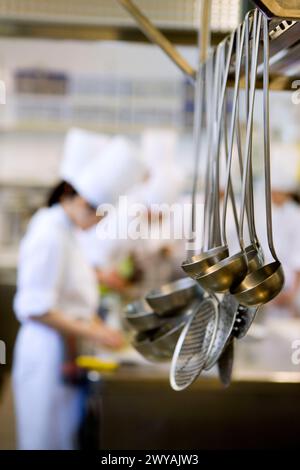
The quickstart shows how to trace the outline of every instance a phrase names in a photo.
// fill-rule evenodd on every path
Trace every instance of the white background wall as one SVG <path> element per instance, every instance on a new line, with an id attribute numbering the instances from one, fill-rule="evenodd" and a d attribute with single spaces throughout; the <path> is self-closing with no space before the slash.
<path id="1" fill-rule="evenodd" d="M 183 80 L 182 74 L 172 63 L 157 47 L 150 45 L 138 45 L 123 43 L 64 41 L 1 39 L 0 44 L 0 79 L 4 80 L 7 88 L 7 107 L 13 88 L 12 74 L 15 68 L 35 67 L 80 74 L 103 74 L 114 76 L 122 76 L 127 78 Z M 59 161 L 61 156 L 64 134 L 49 132 L 0 132 L 0 181 L 14 181 L 25 180 L 29 182 L 42 181 L 49 183 L 56 179 Z M 194 67 L 197 60 L 196 49 L 184 47 L 180 49 Z M 2 113 L 6 111 L 2 104 Z"/>

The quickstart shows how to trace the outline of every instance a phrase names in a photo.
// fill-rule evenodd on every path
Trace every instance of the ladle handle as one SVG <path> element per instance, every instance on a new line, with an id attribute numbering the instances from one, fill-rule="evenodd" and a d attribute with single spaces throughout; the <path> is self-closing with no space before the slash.
<path id="1" fill-rule="evenodd" d="M 250 161 L 249 166 L 249 176 L 247 180 L 246 196 L 245 200 L 246 204 L 245 208 L 246 212 L 248 229 L 249 233 L 250 241 L 258 250 L 259 244 L 255 226 L 254 211 L 253 186 L 252 161 L 252 132 L 251 130 L 250 151 L 249 157 Z M 246 116 L 248 116 L 249 108 L 249 52 L 250 30 L 249 26 L 250 18 L 254 11 L 247 12 L 244 22 L 245 22 L 245 38 L 244 42 L 245 58 L 245 102 Z M 244 165 L 242 148 L 240 124 L 240 113 L 239 98 L 238 96 L 237 107 L 237 124 L 236 129 L 237 147 L 241 179 L 243 179 L 243 169 Z"/>
<path id="2" fill-rule="evenodd" d="M 216 52 L 214 76 L 214 94 L 213 92 L 214 100 L 212 126 L 213 145 L 212 146 L 213 151 L 212 158 L 213 186 L 213 207 L 212 230 L 212 242 L 213 246 L 217 246 L 221 244 L 220 224 L 219 203 L 219 154 L 218 150 L 219 146 L 219 119 L 218 115 L 219 111 L 219 103 L 221 100 L 219 94 L 221 55 L 223 44 L 222 42 L 217 48 Z"/>
<path id="3" fill-rule="evenodd" d="M 240 215 L 240 234 L 239 232 L 240 243 L 243 239 L 243 228 L 245 207 L 247 191 L 247 183 L 249 176 L 250 165 L 251 149 L 253 125 L 253 116 L 255 97 L 256 78 L 257 70 L 258 53 L 261 24 L 261 13 L 255 10 L 253 20 L 253 44 L 251 64 L 250 81 L 249 106 L 247 118 L 246 139 L 245 145 L 243 174 L 242 185 L 242 197 Z"/>
<path id="4" fill-rule="evenodd" d="M 194 173 L 193 177 L 192 200 L 191 228 L 190 241 L 195 242 L 196 236 L 196 201 L 198 185 L 199 162 L 200 156 L 202 119 L 203 111 L 203 90 L 204 86 L 203 82 L 205 78 L 204 75 L 204 65 L 207 58 L 210 42 L 211 0 L 202 3 L 200 21 L 198 33 L 199 65 L 196 78 L 195 93 L 195 102 L 194 131 L 193 135 L 194 143 Z"/>
<path id="5" fill-rule="evenodd" d="M 222 226 L 222 238 L 223 244 L 227 244 L 226 229 L 226 224 L 228 203 L 228 199 L 230 187 L 231 168 L 232 162 L 233 153 L 234 137 L 234 133 L 236 125 L 237 109 L 237 101 L 239 90 L 239 85 L 241 66 L 243 50 L 243 46 L 245 34 L 245 24 L 243 23 L 242 27 L 242 31 L 240 35 L 236 33 L 236 44 L 238 52 L 237 63 L 235 73 L 234 93 L 233 100 L 230 129 L 229 146 L 229 152 L 227 165 L 226 172 L 226 183 L 225 190 L 223 211 Z M 242 239 L 239 239 L 242 250 L 244 248 L 243 244 Z M 238 237 L 240 232 L 237 232 Z"/>
<path id="6" fill-rule="evenodd" d="M 232 33 L 229 40 L 229 44 L 226 59 L 225 68 L 219 89 L 220 95 L 218 95 L 218 80 L 219 66 L 215 73 L 215 97 L 218 97 L 216 110 L 217 114 L 214 129 L 214 151 L 213 155 L 214 175 L 214 192 L 213 233 L 213 245 L 216 246 L 220 245 L 222 241 L 220 225 L 219 188 L 219 159 L 220 153 L 221 131 L 221 124 L 223 116 L 223 110 L 228 76 L 234 40 L 234 33 Z M 218 62 L 220 61 L 220 57 L 222 52 L 222 48 L 226 48 L 226 40 L 218 46 L 217 54 Z"/>
<path id="7" fill-rule="evenodd" d="M 234 221 L 237 233 L 239 232 L 239 223 L 236 205 L 234 191 L 233 189 L 231 177 L 230 176 L 229 187 L 229 194 L 231 201 L 233 213 Z M 226 102 L 226 98 L 225 96 L 224 117 L 224 130 L 223 128 L 224 136 L 225 158 L 225 167 L 227 167 L 229 149 L 228 151 L 228 135 L 227 115 Z"/>
<path id="8" fill-rule="evenodd" d="M 257 249 L 259 249 L 260 245 L 256 231 L 255 223 L 254 208 L 253 180 L 252 157 L 252 148 L 253 126 L 253 121 L 252 119 L 251 137 L 250 144 L 249 167 L 248 190 L 249 212 L 249 220 L 248 222 L 250 239 L 251 243 L 256 246 Z M 247 117 L 249 110 L 249 76 L 250 66 L 249 62 L 250 58 L 249 46 L 250 40 L 250 15 L 253 15 L 253 10 L 246 15 L 246 38 L 249 38 L 249 39 L 245 41 L 245 87 L 246 109 Z M 253 42 L 255 41 L 255 37 L 253 37 Z"/>
<path id="9" fill-rule="evenodd" d="M 269 39 L 268 18 L 264 15 L 263 22 L 263 33 L 264 55 L 263 87 L 263 97 L 264 119 L 264 155 L 265 177 L 265 191 L 266 213 L 266 219 L 268 243 L 270 251 L 275 261 L 279 261 L 274 246 L 273 238 L 272 221 L 271 187 L 270 154 L 270 141 L 269 108 Z"/>
<path id="10" fill-rule="evenodd" d="M 203 69 L 205 68 L 200 66 L 197 74 L 195 94 L 195 113 L 193 134 L 194 146 L 194 171 L 193 175 L 192 198 L 191 230 L 190 241 L 193 242 L 195 241 L 196 224 L 196 201 L 198 185 L 199 164 L 200 158 L 201 137 L 202 117 L 203 88 Z"/>
<path id="11" fill-rule="evenodd" d="M 210 246 L 211 232 L 211 227 L 208 222 L 211 221 L 210 215 L 212 211 L 213 203 L 212 171 L 211 152 L 212 130 L 212 97 L 213 95 L 212 84 L 214 61 L 214 55 L 212 54 L 207 61 L 205 67 L 205 90 L 206 132 L 206 164 L 205 175 L 206 179 L 205 186 L 205 194 L 203 218 L 202 243 L 201 251 L 205 250 Z"/>

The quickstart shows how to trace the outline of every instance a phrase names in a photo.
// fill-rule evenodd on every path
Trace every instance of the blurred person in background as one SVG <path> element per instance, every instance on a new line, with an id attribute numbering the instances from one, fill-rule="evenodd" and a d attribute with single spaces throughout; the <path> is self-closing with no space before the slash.
<path id="1" fill-rule="evenodd" d="M 14 354 L 13 380 L 18 436 L 18 448 L 23 449 L 72 449 L 76 447 L 76 435 L 80 419 L 80 388 L 63 382 L 62 365 L 64 358 L 64 339 L 71 338 L 88 340 L 102 346 L 114 349 L 121 347 L 123 343 L 122 335 L 104 324 L 96 315 L 99 300 L 97 283 L 95 275 L 75 237 L 75 229 L 85 230 L 97 223 L 96 208 L 103 203 L 115 203 L 116 199 L 144 176 L 144 167 L 139 159 L 135 148 L 126 139 L 117 137 L 110 140 L 79 129 L 73 129 L 67 135 L 61 172 L 63 180 L 53 191 L 49 199 L 47 208 L 40 209 L 32 218 L 21 244 L 18 269 L 17 288 L 14 304 L 16 314 L 21 323 Z"/>
<path id="2" fill-rule="evenodd" d="M 141 152 L 147 166 L 149 177 L 145 182 L 131 192 L 132 201 L 140 202 L 146 207 L 143 216 L 147 221 L 150 235 L 147 239 L 140 239 L 132 243 L 132 252 L 140 271 L 140 280 L 139 284 L 142 294 L 163 284 L 183 276 L 181 264 L 184 257 L 184 239 L 175 239 L 176 228 L 179 234 L 182 228 L 177 226 L 182 223 L 172 211 L 164 210 L 164 205 L 170 209 L 175 204 L 180 204 L 181 197 L 185 188 L 186 176 L 183 168 L 176 161 L 178 149 L 178 135 L 173 129 L 150 129 L 144 131 L 141 137 Z"/>
<path id="3" fill-rule="evenodd" d="M 300 315 L 300 239 L 299 235 L 300 227 L 300 205 L 295 201 L 299 193 L 299 164 L 300 160 L 299 149 L 296 144 L 284 142 L 280 139 L 272 144 L 271 162 L 273 234 L 275 250 L 283 267 L 285 278 L 285 283 L 283 289 L 275 299 L 260 308 L 255 322 L 252 326 L 246 341 L 238 344 L 238 354 L 239 360 L 247 363 L 247 367 L 261 370 L 288 371 L 295 371 L 295 365 L 291 360 L 291 346 L 299 337 Z M 263 248 L 266 263 L 273 260 L 268 247 L 265 216 L 265 193 L 260 191 L 258 186 L 255 192 L 255 201 L 257 234 Z"/>
<path id="4" fill-rule="evenodd" d="M 180 265 L 184 255 L 184 240 L 175 240 L 172 233 L 176 224 L 180 222 L 171 215 L 171 219 L 158 207 L 163 204 L 171 205 L 179 202 L 179 198 L 184 187 L 185 179 L 175 160 L 177 135 L 174 131 L 150 129 L 144 132 L 141 139 L 141 153 L 147 169 L 148 177 L 127 193 L 128 199 L 128 207 L 135 204 L 144 205 L 143 212 L 139 218 L 141 222 L 148 224 L 149 234 L 148 238 L 134 240 L 130 239 L 99 239 L 94 228 L 84 233 L 79 233 L 80 241 L 97 273 L 103 293 L 107 290 L 117 292 L 122 295 L 141 295 L 150 289 L 182 275 Z M 171 236 L 163 238 L 163 230 L 171 223 Z M 114 233 L 114 225 L 121 222 L 118 220 L 111 220 L 111 229 Z M 131 220 L 126 214 L 124 225 L 129 225 Z M 109 217 L 103 222 L 108 225 Z"/>
<path id="5" fill-rule="evenodd" d="M 297 316 L 300 314 L 299 304 L 300 286 L 300 206 L 297 200 L 299 196 L 300 182 L 300 156 L 299 149 L 296 144 L 276 142 L 272 148 L 272 159 L 271 163 L 272 175 L 272 207 L 274 242 L 279 259 L 282 263 L 285 275 L 285 284 L 283 290 L 274 300 L 270 305 L 270 310 L 281 315 L 283 314 Z"/>
<path id="6" fill-rule="evenodd" d="M 180 236 L 182 227 L 177 227 L 182 219 L 176 220 L 176 212 L 173 212 L 172 206 L 176 204 L 179 206 L 180 202 L 180 198 L 184 185 L 184 178 L 174 163 L 169 168 L 162 168 L 159 173 L 153 175 L 143 184 L 134 191 L 130 196 L 133 202 L 136 201 L 143 204 L 146 208 L 141 216 L 141 223 L 144 222 L 147 227 L 147 237 L 138 239 L 132 241 L 131 252 L 140 273 L 139 285 L 142 294 L 165 283 L 173 280 L 182 277 L 181 263 L 184 257 L 184 238 L 176 239 L 175 235 L 178 233 Z"/>

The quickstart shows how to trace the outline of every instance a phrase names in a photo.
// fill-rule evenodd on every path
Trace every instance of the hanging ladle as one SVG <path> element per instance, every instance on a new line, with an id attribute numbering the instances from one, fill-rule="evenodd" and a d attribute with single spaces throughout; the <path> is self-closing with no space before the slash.
<path id="1" fill-rule="evenodd" d="M 274 259 L 274 261 L 261 267 L 247 275 L 239 285 L 233 287 L 231 291 L 242 305 L 251 306 L 257 306 L 268 302 L 274 298 L 282 289 L 284 282 L 284 275 L 281 263 L 278 259 L 273 243 L 271 203 L 271 187 L 270 164 L 270 140 L 269 117 L 269 40 L 268 19 L 264 16 L 263 21 L 264 63 L 263 83 L 264 123 L 264 154 L 265 188 L 266 219 L 268 243 L 270 251 Z M 251 124 L 248 118 L 247 128 L 246 145 L 249 148 Z M 249 115 L 253 112 L 254 100 L 253 87 L 252 89 L 251 100 L 250 104 Z M 247 163 L 244 168 L 244 174 L 243 183 L 245 183 L 249 167 Z M 258 29 L 260 29 L 261 15 L 259 12 Z M 243 199 L 245 200 L 246 189 L 244 184 L 243 193 Z M 256 70 L 257 60 L 255 64 L 254 72 Z M 259 42 L 255 45 L 258 49 Z M 247 157 L 248 150 L 244 153 Z M 253 82 L 255 89 L 255 78 Z"/>
<path id="2" fill-rule="evenodd" d="M 205 369 L 209 369 L 215 365 L 225 348 L 228 341 L 233 341 L 233 338 L 241 338 L 245 336 L 249 329 L 255 317 L 258 307 L 248 307 L 242 306 L 232 294 L 226 293 L 220 303 L 220 312 L 217 330 L 214 342 L 205 365 Z M 254 215 L 253 190 L 252 181 L 252 168 L 250 163 L 249 177 L 247 183 L 246 211 L 250 240 L 250 244 L 245 249 L 248 262 L 248 273 L 259 267 L 263 264 L 260 245 L 256 233 Z M 249 18 L 252 12 L 249 12 L 245 19 L 245 63 L 246 113 L 248 117 L 249 99 Z M 241 144 L 239 108 L 237 110 L 237 123 L 236 134 L 238 155 L 241 178 L 243 180 L 243 160 Z M 228 156 L 227 129 L 227 114 L 225 111 L 224 117 L 225 152 Z M 255 11 L 253 25 L 253 36 L 255 45 L 257 18 L 257 11 Z M 238 49 L 240 42 L 240 28 L 237 31 L 238 38 L 236 46 L 236 58 L 239 53 Z M 233 205 L 233 213 L 236 220 L 237 218 L 235 209 Z M 238 223 L 235 219 L 235 224 L 239 227 Z M 255 46 L 252 51 L 255 53 Z M 250 148 L 250 153 L 252 143 L 251 141 Z M 239 100 L 236 105 L 239 106 Z M 238 63 L 236 59 L 236 67 Z M 248 158 L 251 159 L 251 154 Z"/>
<path id="3" fill-rule="evenodd" d="M 233 295 L 229 293 L 225 293 L 219 305 L 220 314 L 219 314 L 216 334 L 205 365 L 204 369 L 209 370 L 218 362 L 220 373 L 220 377 L 230 377 L 232 361 L 224 360 L 227 355 L 225 352 L 230 345 L 233 346 L 234 338 L 239 338 L 244 336 L 247 332 L 255 316 L 255 312 L 251 312 L 257 308 L 252 308 L 241 306 Z M 248 198 L 246 208 L 246 212 L 251 244 L 244 249 L 248 260 L 248 271 L 256 266 L 261 261 L 256 247 L 258 243 L 256 235 L 252 210 L 254 206 L 250 207 L 250 201 Z M 243 160 L 241 144 L 239 108 L 237 108 L 237 122 L 236 133 L 238 155 L 241 178 L 243 177 Z M 228 160 L 227 117 L 226 107 L 225 105 L 224 120 L 224 135 L 225 153 Z M 245 43 L 248 47 L 249 30 L 248 23 L 249 13 L 245 19 Z M 241 32 L 240 27 L 237 31 L 236 52 L 236 57 L 239 57 L 240 34 Z M 235 203 L 233 198 L 233 212 L 235 223 L 239 231 L 238 219 L 236 213 Z M 248 94 L 246 89 L 246 109 L 247 115 Z M 248 197 L 253 189 L 249 184 L 248 191 Z M 245 56 L 246 64 L 249 57 L 246 51 Z M 236 60 L 235 66 L 237 67 L 238 61 Z M 246 78 L 246 87 L 248 86 L 248 82 Z M 246 69 L 246 77 L 248 72 L 247 66 Z M 239 100 L 236 105 L 239 106 Z M 253 36 L 256 37 L 255 31 Z"/>
<path id="4" fill-rule="evenodd" d="M 246 335 L 254 320 L 259 307 L 246 307 L 238 303 L 232 294 L 226 292 L 220 304 L 220 309 L 219 324 L 214 344 L 205 368 L 209 369 L 215 364 L 229 339 L 234 337 L 240 339 Z M 263 265 L 263 255 L 258 238 L 256 234 L 254 215 L 253 186 L 252 181 L 252 169 L 251 152 L 249 158 L 250 162 L 249 175 L 247 182 L 246 212 L 250 239 L 250 244 L 245 248 L 248 264 L 248 273 L 259 268 Z M 246 114 L 248 118 L 249 100 L 249 43 L 250 37 L 249 19 L 253 12 L 249 12 L 246 16 L 245 21 L 245 85 L 246 91 L 245 95 L 246 101 Z M 239 101 L 238 101 L 236 134 L 238 155 L 241 178 L 243 181 L 243 158 L 241 144 L 239 108 Z M 257 30 L 257 10 L 255 10 L 253 20 L 253 31 L 254 45 L 256 40 Z M 255 59 L 255 47 L 253 47 L 251 64 Z M 226 112 L 223 117 L 226 130 Z M 252 149 L 252 139 L 250 145 L 250 153 Z M 240 36 L 240 29 L 236 32 Z M 237 46 L 241 43 L 238 39 Z M 238 49 L 235 54 L 238 56 Z M 249 117 L 253 120 L 253 116 Z M 260 29 L 257 33 L 260 34 Z"/>
<path id="5" fill-rule="evenodd" d="M 255 226 L 254 211 L 253 181 L 252 166 L 252 140 L 253 118 L 253 113 L 250 117 L 251 121 L 251 139 L 249 147 L 249 177 L 247 178 L 246 209 L 248 227 L 250 239 L 250 243 L 244 250 L 247 257 L 248 265 L 248 273 L 256 270 L 264 264 L 264 257 L 262 249 L 258 239 Z M 253 44 L 255 44 L 257 33 L 257 9 L 253 12 L 248 12 L 245 18 L 245 103 L 247 118 L 249 111 L 249 62 L 250 56 L 249 52 L 250 40 L 250 16 L 253 14 L 252 28 Z M 241 176 L 243 179 L 243 163 L 241 139 L 240 128 L 239 104 L 238 102 L 237 117 L 237 146 Z M 255 48 L 253 45 L 251 63 L 255 62 Z M 243 227 L 243 222 L 241 222 L 241 227 Z"/>
<path id="6" fill-rule="evenodd" d="M 255 270 L 262 266 L 264 261 L 263 253 L 256 233 L 254 214 L 253 189 L 251 158 L 252 144 L 252 140 L 251 138 L 250 148 L 249 165 L 250 163 L 249 173 L 249 177 L 247 180 L 246 211 L 250 240 L 250 244 L 244 248 L 248 264 L 248 272 Z M 245 37 L 244 41 L 245 49 L 245 81 L 246 113 L 248 117 L 249 99 L 249 55 L 250 17 L 253 13 L 253 12 L 249 12 L 246 16 L 244 23 L 245 25 Z M 242 153 L 240 125 L 239 106 L 239 95 L 237 95 L 236 124 L 236 136 L 239 165 L 242 180 L 243 177 L 243 157 Z M 241 33 L 241 29 L 237 28 L 236 57 L 238 57 L 240 52 L 240 46 L 242 46 L 240 37 Z M 256 38 L 257 14 L 257 10 L 254 10 L 253 27 L 253 37 Z M 234 198 L 231 197 L 236 227 L 239 227 L 237 220 Z M 224 134 L 227 135 L 226 128 L 227 115 L 225 111 L 224 116 Z M 238 75 L 238 60 L 235 61 L 236 73 Z M 252 115 L 251 128 L 252 130 L 253 121 L 253 117 Z M 225 137 L 225 148 L 228 146 Z M 244 242 L 241 238 L 241 245 L 244 246 Z M 253 47 L 254 57 L 255 55 L 255 47 Z M 252 62 L 254 60 L 252 56 Z"/>
<path id="7" fill-rule="evenodd" d="M 232 334 L 233 329 L 235 325 L 237 312 L 238 312 L 238 302 L 232 294 L 226 293 L 219 302 L 219 315 L 217 319 L 218 322 L 214 339 L 205 363 L 204 369 L 207 370 L 211 369 L 218 361 L 224 350 L 228 341 Z M 223 133 L 224 135 L 224 147 L 227 164 L 229 154 L 227 133 L 228 135 L 226 102 L 225 100 L 224 113 L 224 117 L 223 121 L 224 125 Z M 232 196 L 232 205 L 234 220 L 237 230 L 239 230 L 238 219 L 234 197 L 234 193 Z M 239 36 L 237 42 L 239 44 Z M 224 56 L 222 59 L 224 63 Z M 238 29 L 238 35 L 240 32 Z"/>
<path id="8" fill-rule="evenodd" d="M 221 123 L 221 118 L 219 114 L 216 124 L 214 116 L 210 116 L 212 104 L 213 101 L 213 108 L 217 115 L 217 106 L 219 105 L 222 112 L 225 95 L 227 78 L 229 71 L 230 62 L 234 40 L 234 34 L 232 34 L 229 41 L 228 52 L 224 75 L 224 79 L 221 91 L 220 104 L 218 101 L 218 88 L 221 51 L 226 45 L 225 41 L 218 47 L 216 55 L 216 61 L 214 87 L 214 95 L 212 100 L 210 100 L 211 95 L 210 90 L 212 76 L 208 73 L 211 72 L 209 66 L 206 71 L 206 110 L 208 142 L 207 164 L 206 171 L 206 184 L 204 210 L 203 236 L 201 253 L 191 257 L 182 263 L 183 270 L 191 277 L 195 279 L 209 268 L 221 260 L 229 256 L 228 247 L 220 244 L 220 237 L 217 232 L 218 226 L 218 221 L 214 219 L 212 222 L 213 238 L 212 243 L 208 242 L 207 250 L 204 244 L 204 240 L 207 229 L 207 218 L 210 214 L 212 209 L 212 205 L 208 203 L 208 198 L 212 203 L 212 196 L 209 191 L 210 181 L 210 153 L 215 144 L 217 148 L 216 151 L 218 153 L 220 144 L 218 135 Z M 215 201 L 219 196 L 219 190 L 217 185 L 213 191 L 215 193 L 214 197 Z M 214 132 L 217 139 L 217 143 L 211 142 Z M 216 207 L 213 208 L 215 214 Z M 210 226 L 208 230 L 210 233 Z"/>
<path id="9" fill-rule="evenodd" d="M 247 259 L 243 249 L 244 247 L 239 237 L 240 243 L 241 251 L 222 260 L 210 267 L 196 279 L 203 288 L 216 292 L 226 292 L 232 287 L 239 284 L 243 279 L 247 273 Z M 243 23 L 241 35 L 236 34 L 236 41 L 240 43 L 237 48 L 239 52 L 237 59 L 238 63 L 236 67 L 235 74 L 234 94 L 231 118 L 229 146 L 229 153 L 226 172 L 226 182 L 222 223 L 222 238 L 223 246 L 227 246 L 226 227 L 226 220 L 228 200 L 230 184 L 230 178 L 233 149 L 234 133 L 236 120 L 237 102 L 239 87 L 240 74 L 243 48 L 242 48 L 245 36 L 245 25 Z M 219 177 L 216 171 L 216 179 Z"/>
<path id="10" fill-rule="evenodd" d="M 257 235 L 255 226 L 254 209 L 253 180 L 252 159 L 252 143 L 253 113 L 249 117 L 249 90 L 250 56 L 249 52 L 250 46 L 250 16 L 253 15 L 252 22 L 252 33 L 253 43 L 251 65 L 255 62 L 257 53 L 255 45 L 258 33 L 258 41 L 260 34 L 260 29 L 257 28 L 257 19 L 258 21 L 257 9 L 253 12 L 248 12 L 245 19 L 245 106 L 247 119 L 251 119 L 251 130 L 250 135 L 251 137 L 249 149 L 249 168 L 247 181 L 246 208 L 247 217 L 250 240 L 250 244 L 245 249 L 245 253 L 247 257 L 248 265 L 248 274 L 259 269 L 264 263 L 264 255 Z M 234 326 L 233 325 L 232 334 L 235 338 L 240 339 L 246 335 L 255 319 L 259 306 L 247 307 L 239 304 L 237 309 Z M 238 108 L 237 127 L 237 145 L 241 176 L 243 181 L 243 161 L 240 131 L 239 112 Z M 243 220 L 241 223 L 241 231 L 243 227 Z"/>

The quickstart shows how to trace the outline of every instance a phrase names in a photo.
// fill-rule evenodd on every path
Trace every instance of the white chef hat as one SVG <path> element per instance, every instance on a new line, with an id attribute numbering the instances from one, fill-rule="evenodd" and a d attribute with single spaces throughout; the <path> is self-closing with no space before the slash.
<path id="1" fill-rule="evenodd" d="M 118 197 L 127 193 L 130 188 L 142 181 L 146 174 L 146 166 L 138 154 L 136 147 L 127 139 L 120 136 L 111 139 L 108 145 L 107 144 L 99 156 L 97 157 L 78 174 L 74 186 L 78 193 L 92 205 L 96 207 L 103 203 L 115 203 Z"/>
<path id="2" fill-rule="evenodd" d="M 294 144 L 290 144 L 277 142 L 272 146 L 271 167 L 271 176 L 272 190 L 284 192 L 291 192 L 298 191 L 300 187 L 300 155 L 299 148 Z"/>
<path id="3" fill-rule="evenodd" d="M 77 128 L 73 128 L 68 131 L 65 139 L 62 162 L 60 168 L 60 176 L 62 180 L 66 181 L 72 185 L 76 186 L 77 179 L 82 170 L 101 154 L 103 150 L 108 143 L 110 139 L 108 136 Z"/>
<path id="4" fill-rule="evenodd" d="M 177 139 L 177 134 L 174 130 L 168 129 L 148 129 L 143 132 L 141 139 L 142 154 L 145 161 L 151 174 L 159 172 L 162 164 L 169 165 L 171 163 L 176 151 Z"/>

